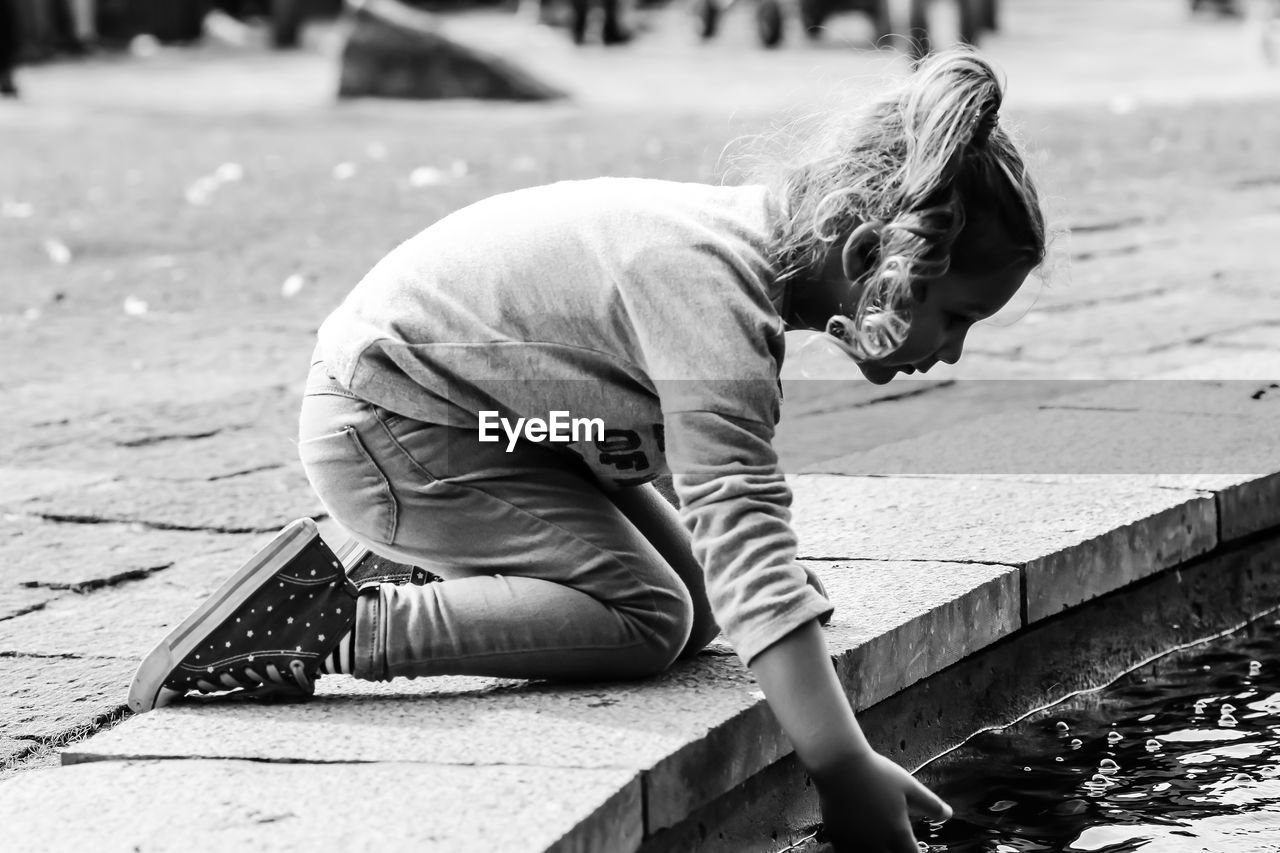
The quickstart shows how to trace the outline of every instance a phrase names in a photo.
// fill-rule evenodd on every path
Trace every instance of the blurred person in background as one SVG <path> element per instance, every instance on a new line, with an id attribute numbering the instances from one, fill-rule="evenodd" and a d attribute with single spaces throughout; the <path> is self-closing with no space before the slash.
<path id="1" fill-rule="evenodd" d="M 1191 0 L 1191 9 L 1193 13 L 1205 10 L 1215 10 L 1219 15 L 1233 17 L 1243 17 L 1244 13 L 1239 0 Z"/>
<path id="2" fill-rule="evenodd" d="M 17 63 L 20 40 L 16 0 L 0 0 L 0 96 L 12 98 L 18 94 L 13 75 Z"/>
<path id="3" fill-rule="evenodd" d="M 70 52 L 80 54 L 88 52 L 96 48 L 98 43 L 97 16 L 97 0 L 65 0 L 68 19 L 69 39 L 68 43 Z"/>

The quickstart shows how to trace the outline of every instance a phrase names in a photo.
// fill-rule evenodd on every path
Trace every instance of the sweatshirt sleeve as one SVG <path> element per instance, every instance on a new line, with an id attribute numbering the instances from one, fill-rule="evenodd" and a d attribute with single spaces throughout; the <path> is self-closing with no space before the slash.
<path id="1" fill-rule="evenodd" d="M 808 583 L 805 573 L 795 561 L 797 542 L 790 524 L 791 491 L 778 465 L 771 443 L 772 430 L 761 423 L 705 411 L 682 411 L 667 415 L 667 451 L 684 523 L 691 533 L 694 553 L 704 570 L 709 600 L 716 620 L 744 663 L 749 664 L 755 656 L 797 628 L 832 611 L 831 604 Z"/>

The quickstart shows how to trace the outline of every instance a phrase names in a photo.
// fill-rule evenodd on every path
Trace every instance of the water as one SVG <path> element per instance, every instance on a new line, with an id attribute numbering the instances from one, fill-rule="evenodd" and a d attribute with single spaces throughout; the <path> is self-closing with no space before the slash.
<path id="1" fill-rule="evenodd" d="M 1129 674 L 1100 692 L 1081 696 L 1037 714 L 1008 729 L 980 735 L 928 768 L 934 789 L 955 808 L 955 818 L 938 828 L 918 823 L 915 833 L 929 853 L 1056 851 L 1262 853 L 1280 851 L 1280 621 L 1268 617 L 1233 635 L 1161 659 Z"/>

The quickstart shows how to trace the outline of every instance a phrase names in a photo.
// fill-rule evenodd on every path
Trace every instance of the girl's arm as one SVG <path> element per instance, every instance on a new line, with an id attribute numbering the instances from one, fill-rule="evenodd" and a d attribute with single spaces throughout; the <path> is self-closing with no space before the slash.
<path id="1" fill-rule="evenodd" d="M 833 668 L 824 638 L 816 621 L 810 621 L 759 653 L 749 664 L 780 724 L 789 737 L 803 766 L 812 775 L 820 796 L 827 833 L 836 850 L 914 852 L 918 850 L 910 826 L 909 812 L 917 812 L 931 819 L 945 820 L 951 816 L 951 808 L 903 769 L 871 749 L 858 724 Z"/>

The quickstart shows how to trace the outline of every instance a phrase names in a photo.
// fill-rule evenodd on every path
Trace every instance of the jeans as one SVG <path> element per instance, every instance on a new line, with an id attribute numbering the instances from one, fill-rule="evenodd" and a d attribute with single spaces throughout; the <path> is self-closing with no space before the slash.
<path id="1" fill-rule="evenodd" d="M 299 453 L 309 481 L 331 516 L 375 553 L 431 571 L 445 580 L 420 586 L 383 584 L 362 594 L 357 606 L 355 676 L 371 680 L 450 674 L 519 678 L 604 679 L 644 677 L 667 669 L 680 655 L 696 653 L 716 635 L 699 569 L 673 509 L 649 486 L 606 494 L 576 458 L 552 446 L 523 441 L 508 453 L 506 442 L 480 443 L 476 431 L 414 421 L 362 400 L 332 380 L 321 362 L 312 367 L 301 412 Z"/>

